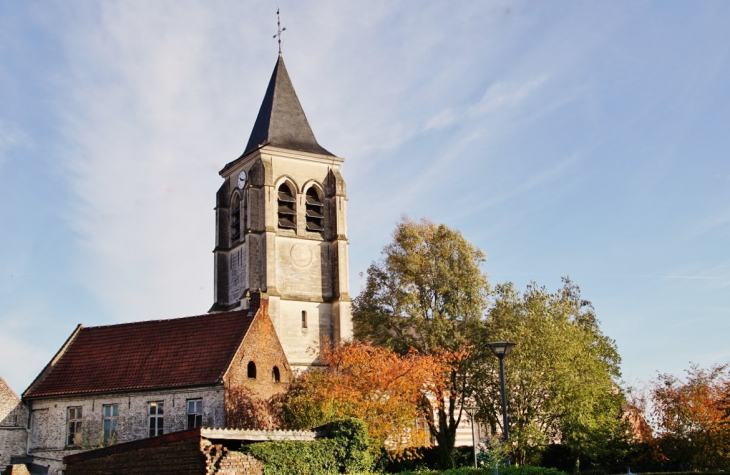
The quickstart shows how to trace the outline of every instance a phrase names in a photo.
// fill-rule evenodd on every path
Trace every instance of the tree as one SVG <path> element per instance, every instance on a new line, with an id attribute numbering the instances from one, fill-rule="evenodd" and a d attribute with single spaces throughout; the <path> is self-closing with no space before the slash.
<path id="1" fill-rule="evenodd" d="M 424 219 L 417 222 L 404 217 L 396 226 L 392 243 L 384 248 L 381 259 L 369 266 L 366 287 L 353 303 L 354 334 L 357 339 L 392 349 L 401 354 L 406 354 L 413 348 L 426 355 L 436 355 L 444 351 L 452 352 L 453 359 L 443 381 L 446 387 L 435 395 L 435 401 L 423 400 L 424 408 L 434 411 L 435 417 L 428 418 L 429 430 L 438 442 L 441 466 L 446 469 L 453 465 L 451 457 L 455 440 L 456 429 L 462 418 L 465 404 L 474 395 L 471 378 L 474 362 L 480 358 L 480 346 L 474 346 L 471 351 L 464 351 L 472 340 L 482 333 L 482 320 L 488 305 L 489 286 L 487 277 L 479 267 L 485 260 L 485 254 L 466 240 L 460 232 Z"/>
<path id="2" fill-rule="evenodd" d="M 728 374 L 728 364 L 712 366 L 708 369 L 703 369 L 692 363 L 684 381 L 671 374 L 660 374 L 650 387 L 650 396 L 652 403 L 651 420 L 661 453 L 671 468 L 687 470 L 727 469 L 730 465 L 730 426 L 727 419 L 727 396 L 730 389 L 730 378 Z"/>
<path id="3" fill-rule="evenodd" d="M 618 445 L 627 438 L 628 428 L 622 413 L 625 398 L 613 379 L 620 377 L 619 367 L 620 359 L 614 342 L 601 333 L 592 305 L 581 298 L 580 289 L 565 277 L 563 287 L 554 294 L 532 282 L 523 294 L 517 293 L 512 282 L 496 286 L 496 298 L 488 313 L 485 329 L 490 339 L 518 342 L 505 363 L 510 431 L 513 461 L 519 464 L 537 463 L 549 443 L 558 441 L 569 448 L 576 470 L 582 459 L 607 457 L 600 453 L 614 442 Z M 483 368 L 475 373 L 481 389 L 477 392 L 481 418 L 495 429 L 501 429 L 500 387 L 497 358 L 485 358 Z"/>
<path id="4" fill-rule="evenodd" d="M 434 374 L 442 374 L 449 365 L 430 355 L 423 355 L 413 350 L 402 356 L 383 347 L 375 347 L 358 342 L 345 345 L 324 345 L 320 352 L 320 360 L 324 367 L 306 372 L 297 377 L 290 390 L 281 400 L 281 409 L 285 425 L 291 428 L 309 428 L 346 417 L 355 417 L 366 422 L 369 437 L 374 440 L 376 445 L 398 455 L 407 454 L 410 449 L 429 445 L 429 435 L 425 422 L 421 404 L 424 392 L 440 387 L 438 379 L 434 379 Z"/>

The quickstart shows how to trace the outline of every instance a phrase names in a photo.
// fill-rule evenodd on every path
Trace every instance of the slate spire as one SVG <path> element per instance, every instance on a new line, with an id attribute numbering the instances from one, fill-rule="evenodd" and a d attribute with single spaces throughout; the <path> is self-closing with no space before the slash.
<path id="1" fill-rule="evenodd" d="M 333 155 L 318 144 L 305 115 L 287 72 L 282 56 L 279 55 L 249 140 L 243 155 L 245 155 L 260 146 L 267 145 L 293 150 L 328 155 Z"/>

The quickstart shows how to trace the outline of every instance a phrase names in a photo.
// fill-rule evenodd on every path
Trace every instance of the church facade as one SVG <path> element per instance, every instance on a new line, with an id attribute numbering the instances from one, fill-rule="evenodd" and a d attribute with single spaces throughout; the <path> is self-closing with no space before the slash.
<path id="1" fill-rule="evenodd" d="M 208 315 L 95 327 L 78 326 L 50 362 L 22 395 L 22 402 L 8 397 L 8 414 L 25 414 L 23 424 L 13 428 L 13 443 L 4 444 L 0 464 L 12 459 L 43 473 L 58 474 L 64 472 L 63 457 L 95 447 L 138 440 L 199 427 L 227 427 L 233 405 L 231 394 L 242 388 L 263 399 L 284 390 L 295 372 L 317 364 L 315 351 L 322 342 L 350 339 L 352 332 L 348 279 L 347 204 L 345 184 L 340 173 L 343 160 L 318 145 L 300 104 L 280 54 L 276 64 L 252 132 L 242 155 L 224 166 L 220 173 L 223 183 L 216 195 L 215 282 L 214 301 Z"/>

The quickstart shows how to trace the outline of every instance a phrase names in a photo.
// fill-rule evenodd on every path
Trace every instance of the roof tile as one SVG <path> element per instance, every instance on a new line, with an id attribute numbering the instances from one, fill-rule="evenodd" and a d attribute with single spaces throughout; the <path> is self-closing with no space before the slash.
<path id="1" fill-rule="evenodd" d="M 73 342 L 44 380 L 27 392 L 24 397 L 34 397 L 111 392 L 117 391 L 192 386 L 216 384 L 220 381 L 248 330 L 254 318 L 247 310 L 218 314 L 211 314 L 167 320 L 161 320 L 82 328 Z"/>

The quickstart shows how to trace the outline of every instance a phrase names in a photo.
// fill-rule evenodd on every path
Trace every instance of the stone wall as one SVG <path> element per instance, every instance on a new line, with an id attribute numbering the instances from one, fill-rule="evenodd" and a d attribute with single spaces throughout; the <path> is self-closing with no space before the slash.
<path id="1" fill-rule="evenodd" d="M 27 434 L 26 427 L 28 416 L 27 407 L 22 403 L 20 399 L 10 388 L 4 380 L 0 376 L 0 470 L 8 465 L 12 456 L 20 456 L 25 454 L 26 448 Z"/>
<path id="2" fill-rule="evenodd" d="M 165 410 L 164 417 L 164 433 L 183 431 L 187 429 L 187 399 L 203 398 L 203 425 L 210 427 L 225 427 L 224 388 L 219 386 L 208 389 L 199 388 L 114 394 L 80 397 L 62 397 L 30 401 L 32 409 L 30 445 L 29 454 L 39 459 L 39 463 L 50 466 L 50 475 L 60 472 L 64 468 L 61 459 L 65 456 L 98 447 L 103 433 L 102 424 L 102 411 L 104 405 L 117 404 L 118 408 L 117 434 L 112 442 L 120 443 L 148 438 L 148 408 L 150 402 L 163 401 Z M 67 447 L 67 411 L 68 407 L 82 407 L 82 446 Z"/>

